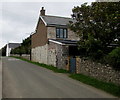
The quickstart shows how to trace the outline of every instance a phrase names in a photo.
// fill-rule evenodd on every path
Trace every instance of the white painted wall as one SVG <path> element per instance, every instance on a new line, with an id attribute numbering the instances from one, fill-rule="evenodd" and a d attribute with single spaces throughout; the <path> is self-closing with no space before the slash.
<path id="1" fill-rule="evenodd" d="M 9 44 L 7 44 L 6 52 L 6 56 L 10 56 L 11 48 L 9 48 Z"/>

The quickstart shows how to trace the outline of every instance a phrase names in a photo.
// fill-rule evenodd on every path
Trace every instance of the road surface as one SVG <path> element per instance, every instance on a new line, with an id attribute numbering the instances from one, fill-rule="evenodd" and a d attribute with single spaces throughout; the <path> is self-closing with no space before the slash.
<path id="1" fill-rule="evenodd" d="M 1 55 L 0 57 L 0 100 L 1 100 L 2 96 L 2 64 Z"/>
<path id="2" fill-rule="evenodd" d="M 70 78 L 66 75 L 65 74 L 55 73 L 50 70 L 46 69 L 36 65 L 23 61 L 13 58 L 7 57 L 9 58 L 5 57 L 7 58 L 3 58 L 3 89 L 2 94 L 3 98 L 113 98 L 115 97 L 102 91 L 94 88 L 90 86 L 84 84 L 80 82 Z"/>

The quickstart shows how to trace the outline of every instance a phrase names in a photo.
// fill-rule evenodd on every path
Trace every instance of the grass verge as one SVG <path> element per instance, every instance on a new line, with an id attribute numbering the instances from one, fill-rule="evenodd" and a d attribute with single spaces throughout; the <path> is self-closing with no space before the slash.
<path id="1" fill-rule="evenodd" d="M 80 74 L 70 74 L 70 77 L 79 81 L 86 84 L 90 85 L 94 87 L 105 91 L 109 93 L 115 95 L 113 96 L 117 96 L 120 97 L 120 86 L 118 85 L 114 85 L 116 84 L 101 81 L 91 77 Z"/>
<path id="2" fill-rule="evenodd" d="M 63 69 L 58 69 L 55 67 L 51 65 L 48 65 L 36 62 L 31 61 L 20 57 L 16 57 L 12 56 L 12 57 L 23 60 L 24 61 L 26 61 L 33 64 L 46 68 L 58 73 L 68 73 L 70 74 L 69 76 L 69 77 L 79 81 L 86 84 L 90 85 L 94 87 L 105 91 L 115 96 L 120 97 L 120 85 L 118 85 L 111 83 L 101 81 L 91 77 L 80 74 L 72 74 L 69 73 L 70 72 Z"/>

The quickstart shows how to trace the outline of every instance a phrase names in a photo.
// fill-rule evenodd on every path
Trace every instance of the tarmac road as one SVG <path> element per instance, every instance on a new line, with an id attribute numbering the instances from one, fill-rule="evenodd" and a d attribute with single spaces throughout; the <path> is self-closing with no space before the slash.
<path id="1" fill-rule="evenodd" d="M 3 59 L 3 81 L 3 85 L 2 94 L 3 98 L 115 98 L 115 97 L 109 94 L 97 89 L 70 78 L 66 75 L 65 74 L 55 73 L 50 70 L 46 69 L 36 65 L 23 61 L 14 58 L 6 57 L 1 59 Z"/>
<path id="2" fill-rule="evenodd" d="M 2 64 L 1 55 L 0 58 L 0 99 L 2 99 Z"/>

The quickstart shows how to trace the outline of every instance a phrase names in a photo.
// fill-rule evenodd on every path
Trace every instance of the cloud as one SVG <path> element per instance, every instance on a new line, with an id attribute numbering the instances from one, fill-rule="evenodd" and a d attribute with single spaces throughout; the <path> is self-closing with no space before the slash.
<path id="1" fill-rule="evenodd" d="M 32 5 L 29 3 L 3 3 L 2 8 L 2 17 L 1 21 L 2 25 L 2 43 L 1 41 L 0 46 L 4 46 L 7 42 L 22 42 L 22 39 L 26 38 L 28 35 L 28 33 L 31 34 L 29 33 L 35 30 L 35 26 L 37 21 L 37 11 L 32 7 L 34 6 L 30 7 Z M 29 5 L 28 7 L 26 6 Z"/>
<path id="2" fill-rule="evenodd" d="M 22 42 L 22 39 L 24 39 L 28 37 L 31 32 L 35 31 L 35 29 L 38 19 L 40 12 L 41 7 L 45 7 L 47 16 L 48 15 L 54 15 L 58 16 L 71 17 L 72 9 L 75 6 L 79 6 L 84 2 L 4 2 L 0 3 L 0 11 L 3 11 L 1 12 L 0 13 L 0 21 L 2 24 L 0 27 L 0 28 L 3 27 L 0 30 L 0 31 L 2 34 L 2 42 L 1 42 L 0 43 L 0 48 L 4 46 L 8 41 L 10 42 L 14 41 L 15 42 Z M 0 42 L 1 40 L 0 38 Z"/>
<path id="3" fill-rule="evenodd" d="M 22 2 L 95 2 L 95 0 L 85 0 L 87 1 L 83 0 L 43 0 L 45 1 L 41 0 L 20 0 Z M 5 0 L 1 0 L 1 2 L 19 2 L 19 0 Z"/>

